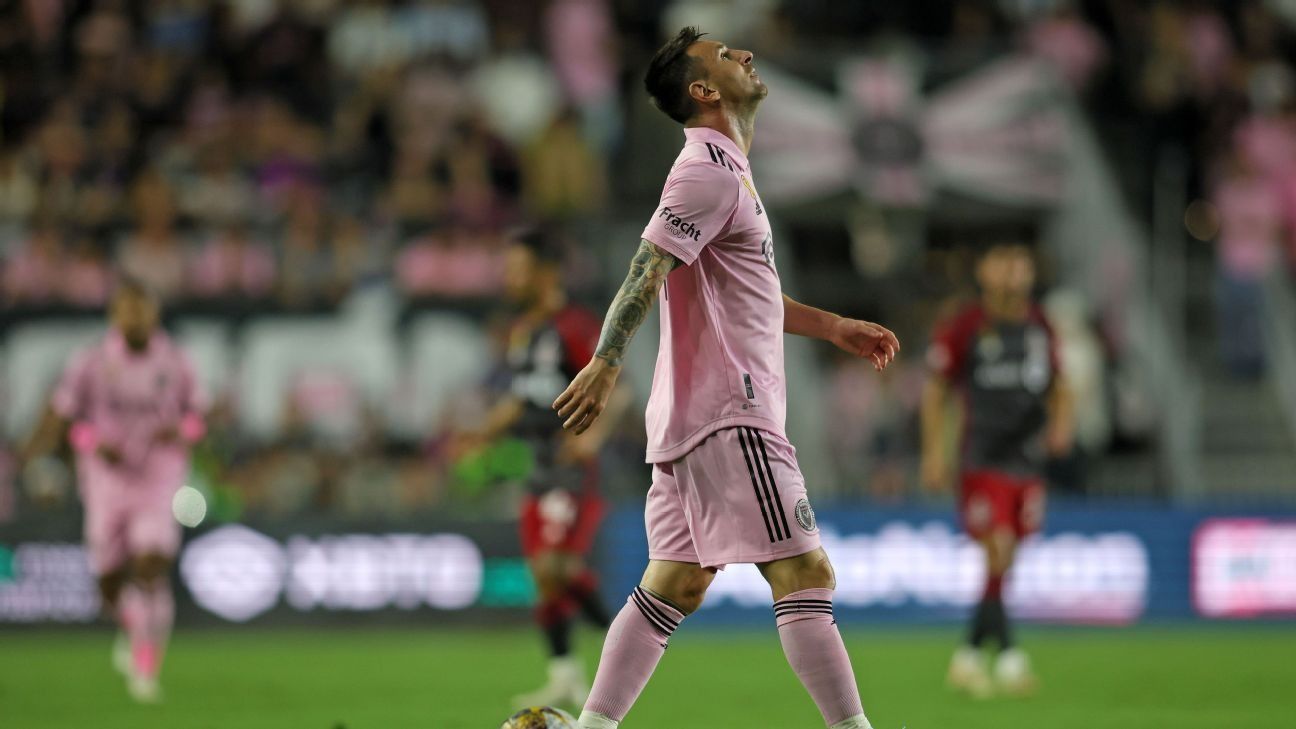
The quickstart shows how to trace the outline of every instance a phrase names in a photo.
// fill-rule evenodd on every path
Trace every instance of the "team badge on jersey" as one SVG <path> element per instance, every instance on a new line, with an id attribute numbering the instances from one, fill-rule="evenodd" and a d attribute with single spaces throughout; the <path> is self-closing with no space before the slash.
<path id="1" fill-rule="evenodd" d="M 808 533 L 814 533 L 817 529 L 816 515 L 807 498 L 802 498 L 796 504 L 794 510 L 795 517 L 797 522 L 802 529 Z"/>

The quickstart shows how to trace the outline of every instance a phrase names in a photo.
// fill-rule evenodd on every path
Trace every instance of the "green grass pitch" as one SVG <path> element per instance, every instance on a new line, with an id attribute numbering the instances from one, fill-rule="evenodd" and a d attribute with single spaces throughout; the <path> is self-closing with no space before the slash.
<path id="1" fill-rule="evenodd" d="M 458 630 L 364 629 L 270 631 L 256 628 L 178 632 L 163 676 L 167 702 L 154 708 L 131 705 L 108 661 L 110 635 L 105 631 L 10 631 L 0 633 L 0 727 L 15 729 L 496 729 L 508 712 L 507 697 L 537 684 L 543 665 L 539 638 L 524 628 Z M 942 684 L 946 661 L 957 634 L 951 629 L 910 630 L 850 629 L 845 632 L 871 721 L 877 729 L 1272 729 L 1296 726 L 1296 626 L 1207 627 L 1061 630 L 1028 628 L 1021 632 L 1043 682 L 1043 690 L 1031 699 L 976 702 L 947 693 Z M 690 631 L 687 626 L 675 637 L 655 677 L 623 726 L 627 729 L 793 729 L 822 727 L 815 709 L 783 660 L 776 632 Z M 593 667 L 599 647 L 599 636 L 583 632 L 580 647 Z"/>

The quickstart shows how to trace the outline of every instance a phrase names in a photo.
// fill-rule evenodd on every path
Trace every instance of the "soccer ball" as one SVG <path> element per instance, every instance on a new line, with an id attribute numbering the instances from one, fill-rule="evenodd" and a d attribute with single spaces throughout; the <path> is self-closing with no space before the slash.
<path id="1" fill-rule="evenodd" d="M 501 729 L 576 729 L 576 721 L 571 715 L 559 708 L 547 707 L 529 707 L 518 712 L 504 722 Z"/>

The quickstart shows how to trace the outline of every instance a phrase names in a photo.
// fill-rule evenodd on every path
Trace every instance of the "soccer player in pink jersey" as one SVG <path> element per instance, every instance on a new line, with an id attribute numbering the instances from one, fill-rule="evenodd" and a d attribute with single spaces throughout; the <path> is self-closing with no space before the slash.
<path id="1" fill-rule="evenodd" d="M 685 28 L 653 57 L 644 83 L 658 108 L 685 127 L 685 144 L 667 179 L 659 206 L 643 233 L 627 277 L 608 311 L 594 357 L 553 404 L 566 428 L 580 434 L 601 415 L 620 372 L 623 352 L 661 291 L 660 345 L 646 418 L 653 477 L 645 508 L 650 564 L 609 630 L 593 688 L 578 723 L 585 729 L 616 728 L 642 690 L 664 652 L 670 635 L 700 604 L 717 571 L 730 563 L 755 563 L 771 586 L 776 623 L 788 661 L 818 706 L 827 725 L 836 729 L 868 728 L 849 658 L 832 615 L 833 569 L 824 551 L 794 450 L 785 437 L 784 332 L 823 339 L 884 369 L 900 349 L 894 333 L 876 324 L 843 318 L 796 302 L 781 292 L 771 228 L 747 159 L 757 107 L 769 92 L 753 66 L 753 54 L 702 38 L 696 28 Z"/>
<path id="2" fill-rule="evenodd" d="M 25 460 L 50 450 L 65 432 L 76 456 L 78 483 L 85 514 L 84 533 L 93 572 L 98 578 L 104 611 L 122 627 L 112 655 L 117 669 L 125 674 L 131 696 L 144 703 L 160 700 L 158 677 L 175 610 L 168 576 L 182 536 L 172 510 L 172 499 L 188 473 L 190 446 L 204 435 L 203 402 L 192 366 L 183 352 L 159 328 L 159 300 L 140 283 L 129 279 L 118 286 L 110 307 L 110 329 L 100 341 L 74 355 L 55 390 L 49 410 L 24 452 Z"/>

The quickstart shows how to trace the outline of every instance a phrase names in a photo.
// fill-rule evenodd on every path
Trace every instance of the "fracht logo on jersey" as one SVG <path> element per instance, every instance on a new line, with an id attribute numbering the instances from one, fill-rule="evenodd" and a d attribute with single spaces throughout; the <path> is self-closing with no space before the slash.
<path id="1" fill-rule="evenodd" d="M 669 206 L 664 206 L 659 213 L 659 218 L 665 218 L 668 231 L 674 236 L 678 238 L 691 238 L 695 241 L 700 241 L 701 230 L 693 222 L 686 222 L 679 216 L 674 214 L 672 210 Z"/>

